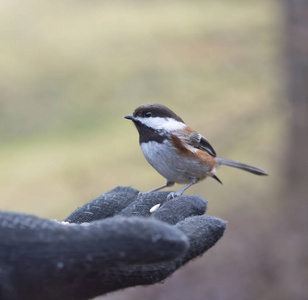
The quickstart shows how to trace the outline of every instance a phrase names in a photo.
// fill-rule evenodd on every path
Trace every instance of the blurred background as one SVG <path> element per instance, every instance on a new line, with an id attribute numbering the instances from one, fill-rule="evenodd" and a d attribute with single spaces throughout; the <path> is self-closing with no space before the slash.
<path id="1" fill-rule="evenodd" d="M 202 195 L 209 201 L 207 213 L 228 221 L 228 227 L 222 240 L 204 256 L 188 264 L 163 283 L 150 287 L 137 287 L 114 293 L 102 298 L 107 300 L 136 299 L 237 299 L 308 299 L 307 283 L 308 271 L 307 224 L 308 220 L 307 183 L 308 124 L 307 95 L 302 93 L 307 86 L 296 71 L 307 72 L 308 52 L 299 50 L 308 45 L 307 40 L 300 38 L 307 33 L 291 25 L 297 15 L 307 20 L 302 9 L 293 9 L 290 1 L 279 2 L 271 0 L 249 1 L 236 0 L 202 1 L 74 1 L 0 0 L 0 210 L 34 214 L 41 217 L 63 219 L 73 210 L 117 185 L 132 186 L 145 192 L 164 183 L 164 179 L 149 166 L 139 148 L 137 131 L 132 124 L 123 118 L 141 104 L 149 102 L 159 102 L 169 107 L 209 140 L 220 156 L 242 161 L 265 169 L 270 173 L 270 177 L 257 177 L 234 169 L 220 168 L 218 175 L 224 185 L 208 179 L 189 189 L 189 193 Z"/>

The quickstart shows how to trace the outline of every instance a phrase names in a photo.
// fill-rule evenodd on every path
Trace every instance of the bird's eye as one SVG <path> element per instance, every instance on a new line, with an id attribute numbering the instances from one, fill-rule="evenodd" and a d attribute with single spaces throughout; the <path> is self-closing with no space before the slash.
<path id="1" fill-rule="evenodd" d="M 152 116 L 152 113 L 148 111 L 148 112 L 145 113 L 145 117 L 147 117 L 147 118 Z"/>

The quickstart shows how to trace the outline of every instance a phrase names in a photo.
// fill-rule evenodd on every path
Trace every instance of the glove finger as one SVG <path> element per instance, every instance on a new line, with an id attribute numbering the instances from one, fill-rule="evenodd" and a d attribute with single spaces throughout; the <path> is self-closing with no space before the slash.
<path id="1" fill-rule="evenodd" d="M 147 217 L 151 216 L 151 214 L 150 209 L 154 206 L 158 204 L 162 205 L 163 203 L 167 202 L 167 196 L 168 196 L 170 192 L 149 192 L 151 193 L 146 193 L 140 194 L 140 196 L 133 202 L 125 208 L 119 213 L 119 215 L 127 217 L 132 216 L 138 216 Z"/>
<path id="2" fill-rule="evenodd" d="M 206 212 L 207 206 L 207 201 L 200 196 L 194 196 L 182 196 L 171 200 L 166 203 L 151 215 L 155 218 L 173 225 L 189 217 L 197 215 L 202 215 Z"/>
<path id="3" fill-rule="evenodd" d="M 14 232 L 14 243 L 20 244 L 16 248 L 21 257 L 29 257 L 49 260 L 62 258 L 64 266 L 66 260 L 70 262 L 68 265 L 72 265 L 75 260 L 79 265 L 94 262 L 98 268 L 126 264 L 133 264 L 140 263 L 145 264 L 163 261 L 173 259 L 183 254 L 187 250 L 188 244 L 187 238 L 184 233 L 173 226 L 151 219 L 131 217 L 133 218 L 115 217 L 80 225 L 75 224 L 67 225 L 63 225 L 57 222 L 33 217 L 35 216 L 21 215 L 26 219 L 25 224 L 33 224 L 28 228 L 23 227 L 17 228 Z M 13 239 L 9 236 L 11 228 L 1 230 L 1 236 L 8 239 L 3 239 L 3 243 L 8 243 Z M 12 218 L 16 219 L 16 213 Z"/>
<path id="4" fill-rule="evenodd" d="M 131 203 L 136 200 L 139 193 L 139 191 L 130 187 L 121 187 L 119 186 L 103 194 L 97 198 L 72 212 L 64 221 L 78 224 L 86 222 L 91 222 L 95 220 L 98 220 L 113 216 L 117 214 Z"/>
<path id="5" fill-rule="evenodd" d="M 181 230 L 188 238 L 190 246 L 188 250 L 182 259 L 182 264 L 184 264 L 190 260 L 202 254 L 210 248 L 214 246 L 218 240 L 222 237 L 225 230 L 227 222 L 215 217 L 202 215 L 204 216 L 199 216 L 188 218 L 178 223 L 175 227 Z"/>
<path id="6" fill-rule="evenodd" d="M 4 297 L 4 299 L 27 299 L 43 299 L 37 295 L 50 295 L 54 292 L 54 296 L 47 299 L 86 299 L 91 298 L 103 292 L 105 288 L 115 287 L 117 281 L 105 282 L 99 281 L 108 274 L 103 272 L 109 268 L 109 279 L 115 271 L 131 264 L 142 266 L 149 264 L 171 261 L 183 255 L 188 250 L 188 240 L 184 233 L 173 226 L 152 219 L 115 217 L 81 225 L 74 224 L 68 225 L 63 225 L 55 221 L 42 219 L 32 216 L 13 213 L 6 213 L 1 223 L 1 232 L 0 247 L 3 251 L 2 255 L 9 264 L 7 268 L 4 264 L 2 272 L 14 282 L 14 291 L 18 291 L 18 295 L 14 298 Z M 4 283 L 8 290 L 8 295 L 13 295 L 9 285 Z M 109 283 L 111 287 L 106 287 Z"/>
<path id="7" fill-rule="evenodd" d="M 202 254 L 215 244 L 222 236 L 226 226 L 226 222 L 215 217 L 201 216 L 196 216 L 184 220 L 175 226 L 187 235 L 190 243 L 190 247 L 184 256 L 176 259 L 170 262 L 161 263 L 149 265 L 135 265 L 125 266 L 122 268 L 111 268 L 97 274 L 98 281 L 104 283 L 105 285 L 100 284 L 101 293 L 105 293 L 124 288 L 133 286 L 154 284 L 163 281 L 178 269 L 190 260 Z M 88 284 L 84 280 L 82 284 Z"/>
<path id="8" fill-rule="evenodd" d="M 173 226 L 154 220 L 136 217 L 127 218 L 119 216 L 94 223 L 98 223 L 97 234 L 101 237 L 100 248 L 97 248 L 99 255 L 104 251 L 108 254 L 107 258 L 109 263 L 114 264 L 148 264 L 162 261 L 171 260 L 184 254 L 188 248 L 188 240 L 184 233 Z"/>

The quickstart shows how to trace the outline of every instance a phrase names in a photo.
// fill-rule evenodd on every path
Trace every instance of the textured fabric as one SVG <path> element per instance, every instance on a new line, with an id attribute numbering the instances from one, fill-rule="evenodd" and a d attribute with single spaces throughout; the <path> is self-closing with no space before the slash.
<path id="1" fill-rule="evenodd" d="M 0 212 L 0 300 L 34 300 L 38 299 L 53 300 L 71 300 L 88 299 L 112 291 L 132 286 L 152 284 L 163 280 L 188 261 L 202 254 L 216 243 L 222 236 L 226 226 L 225 222 L 217 218 L 205 216 L 207 202 L 199 196 L 182 196 L 167 202 L 168 192 L 161 192 L 141 194 L 135 189 L 128 187 L 117 187 L 74 211 L 65 221 L 71 224 L 63 224 L 53 220 L 48 220 L 29 215 L 5 212 Z M 161 204 L 160 208 L 151 215 L 150 210 L 155 204 Z"/>

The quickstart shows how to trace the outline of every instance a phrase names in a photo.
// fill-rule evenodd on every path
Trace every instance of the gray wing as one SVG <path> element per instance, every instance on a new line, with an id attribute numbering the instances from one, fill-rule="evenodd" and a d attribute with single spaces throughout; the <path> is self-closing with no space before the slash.
<path id="1" fill-rule="evenodd" d="M 216 152 L 212 146 L 206 138 L 205 138 L 200 134 L 196 132 L 192 133 L 191 133 L 189 137 L 188 144 L 189 144 L 201 150 L 205 151 L 211 155 L 211 156 L 216 157 Z"/>

